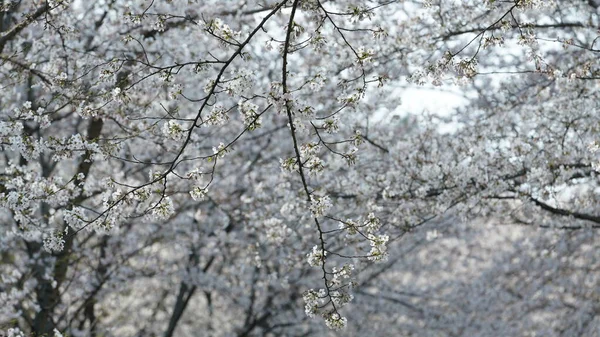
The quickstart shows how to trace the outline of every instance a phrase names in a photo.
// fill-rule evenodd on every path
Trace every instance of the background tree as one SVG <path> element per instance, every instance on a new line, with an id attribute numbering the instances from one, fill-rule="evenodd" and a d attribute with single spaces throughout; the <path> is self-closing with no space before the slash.
<path id="1" fill-rule="evenodd" d="M 332 333 L 348 326 L 343 335 L 402 334 L 409 336 L 592 335 L 598 330 L 597 247 L 594 228 L 599 226 L 597 174 L 598 127 L 597 6 L 587 1 L 267 1 L 235 4 L 219 1 L 62 1 L 2 1 L 0 47 L 2 85 L 0 208 L 0 323 L 13 335 L 133 336 L 258 335 L 306 336 Z M 449 113 L 421 113 L 393 117 L 400 102 L 398 91 L 408 84 L 460 88 L 469 103 Z"/>

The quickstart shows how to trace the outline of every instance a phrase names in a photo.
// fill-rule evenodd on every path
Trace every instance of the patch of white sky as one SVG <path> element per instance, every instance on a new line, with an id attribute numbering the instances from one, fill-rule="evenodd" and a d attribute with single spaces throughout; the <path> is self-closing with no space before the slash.
<path id="1" fill-rule="evenodd" d="M 464 88 L 450 85 L 443 88 L 431 86 L 405 86 L 397 88 L 392 91 L 392 95 L 399 96 L 402 103 L 392 111 L 390 115 L 403 117 L 409 115 L 424 116 L 422 115 L 430 114 L 441 117 L 447 117 L 457 108 L 467 105 L 469 100 L 461 90 L 466 89 Z M 457 127 L 457 123 L 445 123 L 440 126 L 440 132 L 450 132 Z"/>

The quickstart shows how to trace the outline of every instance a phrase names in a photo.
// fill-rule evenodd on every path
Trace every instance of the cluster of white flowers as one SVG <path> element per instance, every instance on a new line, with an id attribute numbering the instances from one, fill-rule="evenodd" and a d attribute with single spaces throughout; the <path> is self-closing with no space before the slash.
<path id="1" fill-rule="evenodd" d="M 45 236 L 43 240 L 43 244 L 44 248 L 47 252 L 58 252 L 63 250 L 65 241 L 64 236 L 62 232 L 51 232 Z"/>
<path id="2" fill-rule="evenodd" d="M 3 121 L 0 121 L 0 137 L 6 137 L 12 135 L 19 135 L 23 132 L 23 127 L 22 123 L 15 121 L 11 121 L 7 122 Z"/>
<path id="3" fill-rule="evenodd" d="M 364 139 L 361 131 L 357 129 L 356 131 L 355 129 L 354 137 L 352 143 L 352 144 L 357 147 L 364 143 Z"/>
<path id="4" fill-rule="evenodd" d="M 323 312 L 322 308 L 326 305 L 329 296 L 328 295 L 327 290 L 323 289 L 316 291 L 314 289 L 310 289 L 303 294 L 303 299 L 305 303 L 305 311 L 306 315 L 312 318 L 319 314 L 321 314 L 324 319 L 326 324 L 329 328 L 337 331 L 344 329 L 347 325 L 347 320 L 345 317 L 341 317 L 337 312 L 327 311 Z M 351 298 L 346 294 L 341 294 L 337 291 L 333 291 L 331 295 L 333 301 L 339 301 L 339 303 L 349 303 L 344 299 Z"/>
<path id="5" fill-rule="evenodd" d="M 354 23 L 365 20 L 371 20 L 371 18 L 376 14 L 366 6 L 365 5 L 361 5 L 359 6 L 350 6 L 348 7 L 348 11 L 350 15 L 349 18 L 350 22 Z"/>
<path id="6" fill-rule="evenodd" d="M 267 103 L 274 107 L 278 114 L 287 114 L 287 108 L 294 110 L 298 106 L 298 102 L 291 93 L 282 93 L 282 82 L 271 82 L 270 86 L 270 90 L 267 99 Z"/>
<path id="7" fill-rule="evenodd" d="M 129 7 L 128 6 L 124 13 L 124 16 L 126 20 L 127 21 L 134 25 L 138 25 L 141 24 L 143 18 L 142 15 L 136 14 L 133 13 Z"/>
<path id="8" fill-rule="evenodd" d="M 310 253 L 307 254 L 307 260 L 309 265 L 315 267 L 323 266 L 322 265 L 326 258 L 327 252 L 315 245 Z"/>
<path id="9" fill-rule="evenodd" d="M 6 208 L 16 213 L 22 213 L 31 214 L 35 213 L 39 205 L 37 201 L 44 200 L 49 206 L 62 205 L 68 202 L 69 195 L 69 191 L 64 188 L 62 179 L 58 178 L 44 178 L 40 177 L 39 172 L 32 168 L 22 167 L 18 166 L 11 162 L 5 169 L 4 174 L 7 176 L 13 176 L 13 178 L 5 181 L 3 184 L 6 192 L 0 193 L 0 207 Z M 32 222 L 29 218 L 26 222 Z"/>
<path id="10" fill-rule="evenodd" d="M 352 273 L 355 268 L 353 264 L 344 264 L 341 268 L 333 267 L 332 271 L 333 277 L 330 282 L 332 283 L 330 284 L 336 286 L 340 286 L 342 285 L 344 281 L 346 281 L 352 277 Z"/>
<path id="11" fill-rule="evenodd" d="M 57 86 L 61 87 L 66 85 L 68 80 L 68 76 L 66 73 L 62 72 L 61 73 L 57 75 L 54 79 L 54 85 Z"/>
<path id="12" fill-rule="evenodd" d="M 152 214 L 155 218 L 160 219 L 168 219 L 174 212 L 174 205 L 172 199 L 169 197 L 163 197 L 159 204 L 155 205 L 152 210 Z"/>
<path id="13" fill-rule="evenodd" d="M 341 103 L 350 108 L 356 108 L 361 99 L 364 97 L 364 91 L 361 90 L 363 89 L 358 89 L 353 92 L 354 93 L 340 95 L 337 99 L 338 102 Z"/>
<path id="14" fill-rule="evenodd" d="M 473 78 L 477 73 L 477 59 L 475 58 L 467 58 L 460 60 L 454 64 L 454 66 L 455 70 L 459 77 Z"/>
<path id="15" fill-rule="evenodd" d="M 81 207 L 75 206 L 77 207 L 73 207 L 73 209 L 64 211 L 63 216 L 64 221 L 71 227 L 77 229 L 78 229 L 85 225 L 85 219 L 86 221 L 85 213 L 85 209 Z"/>
<path id="16" fill-rule="evenodd" d="M 322 160 L 318 157 L 321 147 L 318 143 L 311 143 L 313 142 L 301 145 L 300 150 L 300 156 L 303 163 L 303 167 L 307 169 L 310 175 L 315 175 L 322 172 L 324 170 L 324 166 Z"/>
<path id="17" fill-rule="evenodd" d="M 183 92 L 183 88 L 182 84 L 178 83 L 173 85 L 169 88 L 169 98 L 173 100 L 176 100 Z"/>
<path id="18" fill-rule="evenodd" d="M 11 328 L 6 331 L 6 337 L 25 337 L 24 333 L 18 328 Z"/>
<path id="19" fill-rule="evenodd" d="M 99 109 L 93 107 L 90 102 L 82 101 L 79 105 L 77 109 L 77 113 L 84 119 L 87 119 L 91 117 L 95 117 L 98 115 Z"/>
<path id="20" fill-rule="evenodd" d="M 274 49 L 274 45 L 276 42 L 272 39 L 270 39 L 265 42 L 265 49 L 268 51 L 272 51 Z"/>
<path id="21" fill-rule="evenodd" d="M 221 142 L 217 147 L 213 147 L 213 155 L 219 158 L 223 158 L 229 150 L 224 143 Z"/>
<path id="22" fill-rule="evenodd" d="M 307 119 L 313 118 L 315 114 L 315 110 L 313 106 L 308 105 L 304 105 L 304 106 L 298 108 L 299 113 L 300 111 L 301 116 Z"/>
<path id="23" fill-rule="evenodd" d="M 25 112 L 29 111 L 32 107 L 32 102 L 30 101 L 25 101 L 22 106 L 22 108 L 17 110 L 19 112 Z"/>
<path id="24" fill-rule="evenodd" d="M 16 269 L 14 269 L 9 273 L 11 274 L 7 273 L 0 275 L 0 282 L 1 280 L 3 284 L 17 283 L 22 275 L 20 271 Z"/>
<path id="25" fill-rule="evenodd" d="M 209 116 L 205 119 L 204 120 L 204 124 L 205 126 L 216 125 L 224 125 L 229 119 L 229 115 L 228 117 L 227 110 L 221 105 L 215 105 L 212 109 Z"/>
<path id="26" fill-rule="evenodd" d="M 159 78 L 166 84 L 168 83 L 170 86 L 173 81 L 174 77 L 174 76 L 173 72 L 169 69 L 170 70 L 165 70 L 159 73 Z"/>
<path id="27" fill-rule="evenodd" d="M 339 269 L 335 267 L 334 266 L 333 271 L 334 279 L 340 278 L 347 279 L 351 278 L 352 274 L 352 272 L 355 268 L 353 264 L 345 264 L 340 268 Z"/>
<path id="28" fill-rule="evenodd" d="M 362 46 L 360 47 L 359 47 L 356 53 L 357 53 L 357 59 L 356 61 L 358 65 L 362 66 L 366 64 L 371 62 L 375 53 L 373 49 L 366 49 L 366 48 Z"/>
<path id="29" fill-rule="evenodd" d="M 92 153 L 101 154 L 100 146 L 97 143 L 84 140 L 80 134 L 75 134 L 68 138 L 57 138 L 51 137 L 48 139 L 47 146 L 55 151 L 52 159 L 55 161 L 59 161 L 70 158 L 74 156 L 80 156 L 84 155 L 86 151 L 90 151 Z"/>
<path id="30" fill-rule="evenodd" d="M 304 165 L 308 170 L 309 174 L 313 176 L 316 175 L 324 170 L 324 166 L 321 159 L 315 156 L 307 160 Z"/>
<path id="31" fill-rule="evenodd" d="M 490 37 L 485 37 L 483 41 L 483 47 L 486 48 L 493 47 L 497 47 L 495 46 L 501 47 L 503 46 L 505 41 L 503 37 L 501 35 L 500 37 L 496 36 L 488 36 Z"/>
<path id="32" fill-rule="evenodd" d="M 111 94 L 112 98 L 118 102 L 122 102 L 122 101 L 121 97 L 123 93 L 121 89 L 122 88 L 116 87 L 111 92 Z"/>
<path id="33" fill-rule="evenodd" d="M 336 134 L 339 130 L 339 124 L 340 120 L 337 116 L 333 116 L 332 118 L 324 120 L 323 127 L 327 133 L 332 134 Z"/>
<path id="34" fill-rule="evenodd" d="M 183 139 L 186 134 L 187 130 L 186 130 L 178 123 L 174 120 L 171 120 L 166 123 L 164 123 L 162 130 L 163 134 L 169 138 L 177 141 Z"/>
<path id="35" fill-rule="evenodd" d="M 337 312 L 333 312 L 328 314 L 324 315 L 325 322 L 327 326 L 328 327 L 333 330 L 338 331 L 343 330 L 347 325 L 347 318 L 345 317 L 340 316 Z"/>
<path id="36" fill-rule="evenodd" d="M 17 152 L 29 161 L 36 159 L 42 153 L 48 149 L 47 143 L 44 139 L 31 137 L 23 133 L 23 124 L 19 121 L 16 120 L 12 121 L 4 121 L 0 122 L 0 141 L 6 145 L 9 145 L 11 150 Z M 23 120 L 32 120 L 38 123 L 42 129 L 50 126 L 50 122 L 48 116 L 44 114 L 44 110 L 41 108 L 34 112 L 31 110 L 32 102 L 25 102 L 21 108 L 14 110 L 15 118 Z"/>
<path id="37" fill-rule="evenodd" d="M 339 290 L 341 291 L 332 291 L 331 293 L 331 297 L 334 304 L 339 308 L 344 306 L 350 302 L 354 299 L 354 296 L 348 292 Z"/>
<path id="38" fill-rule="evenodd" d="M 32 137 L 25 135 L 17 136 L 10 137 L 9 141 L 11 144 L 11 150 L 18 152 L 26 159 L 30 161 L 37 159 L 42 153 L 48 150 L 47 142 L 42 139 L 36 139 Z M 72 150 L 75 150 L 74 145 Z"/>
<path id="39" fill-rule="evenodd" d="M 356 163 L 357 157 L 358 148 L 356 146 L 352 146 L 348 148 L 348 150 L 343 153 L 343 156 L 346 161 L 348 165 L 353 165 Z"/>
<path id="40" fill-rule="evenodd" d="M 377 27 L 376 29 L 373 29 L 373 38 L 377 40 L 380 40 L 387 37 L 389 35 L 387 31 L 381 27 Z"/>
<path id="41" fill-rule="evenodd" d="M 283 172 L 293 172 L 298 171 L 299 167 L 297 161 L 295 157 L 291 157 L 284 160 L 285 159 L 280 159 L 280 165 Z"/>
<path id="42" fill-rule="evenodd" d="M 442 85 L 444 78 L 445 74 L 449 71 L 454 64 L 453 55 L 450 53 L 445 53 L 443 57 L 436 62 L 428 65 L 424 69 L 420 69 L 416 71 L 407 78 L 408 82 L 413 83 L 419 85 L 424 85 L 430 81 L 433 85 L 438 86 Z"/>
<path id="43" fill-rule="evenodd" d="M 292 233 L 292 230 L 288 227 L 281 220 L 274 218 L 270 218 L 272 219 L 265 220 L 264 223 L 266 230 L 265 236 L 267 241 L 277 246 L 281 245 Z"/>
<path id="44" fill-rule="evenodd" d="M 240 100 L 238 107 L 239 111 L 242 116 L 244 125 L 248 127 L 249 130 L 255 130 L 261 126 L 261 120 L 258 113 L 258 105 L 252 103 L 248 101 Z"/>
<path id="45" fill-rule="evenodd" d="M 534 47 L 538 45 L 537 38 L 533 33 L 534 32 L 528 32 L 524 34 L 520 34 L 518 38 L 518 44 L 521 45 L 526 46 L 530 46 Z"/>
<path id="46" fill-rule="evenodd" d="M 327 294 L 325 289 L 320 289 L 318 292 L 313 289 L 310 289 L 303 294 L 303 299 L 305 303 L 305 312 L 307 316 L 312 317 L 319 313 L 320 309 L 326 302 Z"/>
<path id="47" fill-rule="evenodd" d="M 427 231 L 426 234 L 426 240 L 429 241 L 433 241 L 437 239 L 440 235 L 438 231 L 437 230 L 433 230 L 431 231 Z"/>
<path id="48" fill-rule="evenodd" d="M 144 186 L 146 187 L 139 188 L 132 192 L 132 199 L 138 201 L 143 202 L 149 199 L 151 195 L 151 191 L 149 186 Z"/>
<path id="49" fill-rule="evenodd" d="M 327 43 L 327 41 L 323 35 L 319 32 L 318 32 L 312 36 L 309 42 L 309 43 L 313 49 L 313 50 L 318 51 L 322 50 L 323 48 Z"/>
<path id="50" fill-rule="evenodd" d="M 13 111 L 15 118 L 22 120 L 32 120 L 37 123 L 38 123 L 41 129 L 44 129 L 49 127 L 51 123 L 50 121 L 49 114 L 45 114 L 45 111 L 43 107 L 38 107 L 34 112 L 32 109 L 32 102 L 26 100 L 21 107 Z"/>
<path id="51" fill-rule="evenodd" d="M 112 190 L 115 187 L 113 186 L 105 190 L 102 197 L 103 205 L 104 209 L 111 207 L 112 207 L 119 201 L 123 194 L 123 191 L 119 188 Z"/>
<path id="52" fill-rule="evenodd" d="M 375 262 L 383 262 L 387 261 L 388 256 L 387 247 L 387 243 L 389 240 L 389 235 L 380 235 L 368 234 L 368 238 L 370 242 L 371 249 L 368 255 L 368 259 Z"/>
<path id="53" fill-rule="evenodd" d="M 348 236 L 349 235 L 354 235 L 358 233 L 358 223 L 351 219 L 347 219 L 339 224 L 339 229 L 345 230 Z"/>
<path id="54" fill-rule="evenodd" d="M 205 174 L 202 168 L 197 168 L 187 173 L 187 178 L 195 182 L 194 183 L 193 186 L 189 193 L 193 200 L 197 201 L 201 201 L 205 199 L 208 192 L 208 188 L 207 184 L 203 182 L 203 178 Z"/>
<path id="55" fill-rule="evenodd" d="M 231 96 L 241 95 L 247 90 L 251 88 L 254 84 L 255 75 L 253 72 L 246 70 L 238 70 L 234 72 L 234 77 L 222 82 L 223 87 L 225 91 Z"/>
<path id="56" fill-rule="evenodd" d="M 314 77 L 310 79 L 309 84 L 309 86 L 311 90 L 316 92 L 322 89 L 327 79 L 323 74 L 322 72 L 318 72 Z"/>
<path id="57" fill-rule="evenodd" d="M 186 176 L 187 176 L 188 179 L 190 179 L 198 181 L 202 178 L 205 173 L 204 174 L 204 170 L 201 166 L 200 168 L 196 168 L 188 172 Z"/>
<path id="58" fill-rule="evenodd" d="M 380 219 L 376 217 L 374 213 L 369 213 L 364 221 L 360 224 L 356 221 L 352 219 L 347 219 L 344 221 L 340 221 L 339 228 L 340 229 L 345 231 L 347 235 L 351 236 L 357 234 L 359 230 L 364 230 L 365 233 L 370 235 L 376 233 L 381 227 L 381 223 Z"/>
<path id="59" fill-rule="evenodd" d="M 25 197 L 27 196 L 21 192 L 14 191 L 10 191 L 7 195 L 3 194 L 0 194 L 3 198 L 0 201 L 0 205 L 3 207 L 8 208 L 14 211 L 19 212 L 25 211 L 27 209 L 31 206 L 31 200 Z"/>
<path id="60" fill-rule="evenodd" d="M 317 218 L 323 216 L 327 210 L 331 208 L 332 206 L 331 200 L 328 196 L 324 196 L 316 198 L 313 196 L 311 196 L 311 202 L 309 208 L 313 216 L 313 217 Z"/>
<path id="61" fill-rule="evenodd" d="M 207 194 L 207 188 L 199 186 L 194 186 L 190 192 L 189 191 L 190 195 L 194 201 L 201 201 L 205 199 Z"/>
<path id="62" fill-rule="evenodd" d="M 368 233 L 374 233 L 380 229 L 381 225 L 379 218 L 376 217 L 374 213 L 369 213 L 366 220 L 364 221 L 363 225 Z"/>
<path id="63" fill-rule="evenodd" d="M 318 157 L 321 147 L 318 143 L 310 142 L 301 145 L 299 151 L 300 149 L 300 154 L 301 160 L 303 164 L 303 168 L 307 169 L 309 174 L 313 176 L 318 174 L 322 172 L 325 168 L 322 160 Z M 295 172 L 299 170 L 298 162 L 296 157 L 292 157 L 287 159 L 280 159 L 282 171 L 287 172 Z"/>
<path id="64" fill-rule="evenodd" d="M 237 31 L 233 31 L 227 24 L 223 23 L 221 19 L 216 18 L 206 23 L 204 29 L 211 34 L 220 37 L 223 45 L 226 46 L 231 43 L 237 44 L 241 36 L 241 32 Z"/>
<path id="65" fill-rule="evenodd" d="M 158 15 L 156 20 L 154 23 L 153 27 L 156 31 L 163 32 L 165 31 L 165 27 L 166 17 L 165 15 Z"/>

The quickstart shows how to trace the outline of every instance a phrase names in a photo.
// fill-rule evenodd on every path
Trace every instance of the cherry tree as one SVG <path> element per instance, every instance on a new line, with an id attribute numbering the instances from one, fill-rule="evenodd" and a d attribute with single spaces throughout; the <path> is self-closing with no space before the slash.
<path id="1" fill-rule="evenodd" d="M 0 139 L 3 152 L 0 180 L 0 325 L 11 336 L 196 336 L 302 335 L 388 333 L 425 336 L 504 335 L 586 335 L 598 328 L 596 228 L 600 223 L 597 186 L 598 150 L 598 4 L 593 1 L 327 1 L 309 0 L 248 2 L 107 0 L 98 2 L 58 1 L 3 1 L 0 22 L 1 94 Z M 452 112 L 394 115 L 401 102 L 398 93 L 405 85 L 460 89 L 469 102 Z"/>

